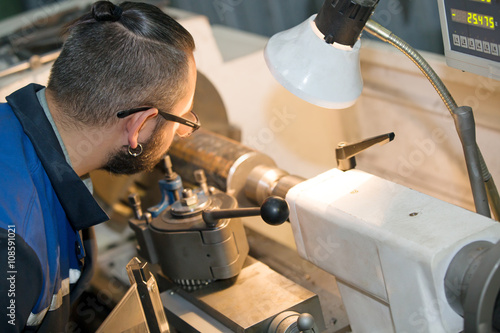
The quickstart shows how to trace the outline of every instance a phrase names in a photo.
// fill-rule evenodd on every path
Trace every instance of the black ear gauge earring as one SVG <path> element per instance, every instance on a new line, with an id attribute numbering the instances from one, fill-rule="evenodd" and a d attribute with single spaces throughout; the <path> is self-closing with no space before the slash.
<path id="1" fill-rule="evenodd" d="M 141 144 L 139 142 L 136 148 L 132 148 L 129 144 L 128 148 L 128 152 L 131 156 L 136 157 L 142 154 L 143 150 L 143 148 Z"/>

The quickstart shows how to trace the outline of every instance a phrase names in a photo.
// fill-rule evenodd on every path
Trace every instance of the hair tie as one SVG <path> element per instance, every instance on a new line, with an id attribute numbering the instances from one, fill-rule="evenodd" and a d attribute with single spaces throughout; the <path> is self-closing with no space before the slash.
<path id="1" fill-rule="evenodd" d="M 122 8 L 116 5 L 114 9 L 113 10 L 113 16 L 116 20 L 117 22 L 120 19 L 123 12 Z"/>
<path id="2" fill-rule="evenodd" d="M 114 22 L 120 20 L 123 11 L 122 8 L 108 1 L 97 1 L 92 7 L 92 15 L 96 21 L 101 22 L 105 21 L 109 21 Z"/>

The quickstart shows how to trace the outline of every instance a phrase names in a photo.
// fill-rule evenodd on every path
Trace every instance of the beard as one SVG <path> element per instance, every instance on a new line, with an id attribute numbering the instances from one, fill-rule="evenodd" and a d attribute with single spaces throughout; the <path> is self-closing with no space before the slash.
<path id="1" fill-rule="evenodd" d="M 130 175 L 145 171 L 151 171 L 163 158 L 167 152 L 168 148 L 163 151 L 161 150 L 162 144 L 162 131 L 164 131 L 164 126 L 157 124 L 150 138 L 145 143 L 141 143 L 143 150 L 141 155 L 134 157 L 129 154 L 126 146 L 123 147 L 110 155 L 106 164 L 101 169 L 105 170 L 117 175 Z"/>

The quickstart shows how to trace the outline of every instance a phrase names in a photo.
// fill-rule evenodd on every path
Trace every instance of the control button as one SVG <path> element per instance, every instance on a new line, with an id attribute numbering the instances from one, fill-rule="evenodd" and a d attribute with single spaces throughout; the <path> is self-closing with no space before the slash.
<path id="1" fill-rule="evenodd" d="M 477 39 L 475 39 L 475 41 L 476 51 L 483 52 L 483 45 L 481 40 Z"/>
<path id="2" fill-rule="evenodd" d="M 475 41 L 474 39 L 469 37 L 468 40 L 468 48 L 474 50 L 475 50 Z"/>
<path id="3" fill-rule="evenodd" d="M 467 37 L 463 36 L 460 36 L 460 46 L 464 48 L 467 48 L 468 46 Z"/>
<path id="4" fill-rule="evenodd" d="M 498 56 L 499 54 L 499 52 L 498 45 L 494 43 L 490 43 L 491 53 L 493 55 Z"/>
<path id="5" fill-rule="evenodd" d="M 459 35 L 455 34 L 451 35 L 453 36 L 453 44 L 456 46 L 460 46 L 460 39 Z"/>
<path id="6" fill-rule="evenodd" d="M 490 47 L 490 43 L 485 41 L 483 41 L 483 51 L 488 54 L 492 53 L 491 52 Z"/>

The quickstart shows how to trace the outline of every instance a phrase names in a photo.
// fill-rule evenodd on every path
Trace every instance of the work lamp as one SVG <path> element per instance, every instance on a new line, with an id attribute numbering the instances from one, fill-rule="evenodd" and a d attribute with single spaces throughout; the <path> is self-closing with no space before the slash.
<path id="1" fill-rule="evenodd" d="M 317 15 L 312 16 L 298 26 L 272 36 L 265 49 L 265 59 L 271 72 L 281 85 L 301 99 L 321 107 L 335 109 L 347 108 L 353 104 L 361 93 L 363 84 L 360 71 L 359 58 L 360 43 L 359 36 L 366 22 L 370 17 L 378 0 L 326 0 Z"/>

